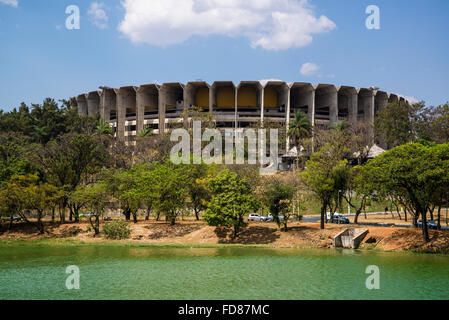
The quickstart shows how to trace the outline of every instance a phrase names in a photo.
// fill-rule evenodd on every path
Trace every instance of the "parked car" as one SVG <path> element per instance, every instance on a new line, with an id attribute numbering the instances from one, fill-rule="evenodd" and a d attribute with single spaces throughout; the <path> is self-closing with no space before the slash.
<path id="1" fill-rule="evenodd" d="M 267 218 L 267 221 L 272 222 L 274 221 L 274 216 L 270 213 Z M 280 215 L 279 218 L 280 221 L 283 221 L 284 220 L 284 216 L 282 215 Z"/>
<path id="2" fill-rule="evenodd" d="M 331 216 L 328 220 L 328 223 L 343 224 L 350 224 L 350 220 L 346 217 L 342 215 L 338 214 L 334 214 L 333 219 Z"/>
<path id="3" fill-rule="evenodd" d="M 18 222 L 22 220 L 22 218 L 20 217 L 14 216 L 11 218 L 12 217 L 7 217 L 1 218 L 1 221 L 4 222 L 10 222 L 12 220 L 14 222 Z"/>
<path id="4" fill-rule="evenodd" d="M 428 228 L 431 229 L 436 230 L 438 229 L 438 225 L 435 221 L 429 220 L 428 219 L 427 224 Z M 421 220 L 420 221 L 419 220 L 417 224 L 418 226 L 418 227 L 422 228 L 422 220 Z"/>
<path id="5" fill-rule="evenodd" d="M 255 213 L 248 215 L 248 221 L 256 221 L 263 222 L 267 221 L 267 217 L 264 216 L 256 213 Z"/>

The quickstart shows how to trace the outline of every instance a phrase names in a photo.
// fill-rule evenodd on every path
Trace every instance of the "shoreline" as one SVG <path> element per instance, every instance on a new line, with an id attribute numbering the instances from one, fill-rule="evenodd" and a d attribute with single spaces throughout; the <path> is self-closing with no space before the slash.
<path id="1" fill-rule="evenodd" d="M 4 231 L 0 236 L 0 246 L 107 246 L 140 247 L 191 248 L 231 248 L 308 249 L 333 248 L 332 241 L 334 236 L 346 228 L 358 227 L 370 230 L 358 250 L 362 251 L 385 252 L 405 252 L 449 255 L 449 236 L 448 232 L 430 231 L 432 241 L 428 243 L 423 242 L 420 229 L 375 227 L 350 225 L 327 225 L 325 230 L 321 230 L 318 223 L 310 223 L 296 222 L 289 224 L 289 232 L 280 232 L 274 223 L 250 223 L 247 228 L 243 229 L 235 240 L 231 237 L 232 231 L 225 228 L 218 228 L 207 226 L 203 221 L 180 221 L 174 227 L 164 222 L 148 221 L 141 221 L 136 224 L 130 222 L 131 235 L 129 239 L 123 240 L 110 240 L 105 238 L 103 233 L 96 237 L 89 230 L 89 223 L 85 222 L 48 225 L 47 234 L 39 236 L 30 226 L 23 224 L 11 231 Z"/>

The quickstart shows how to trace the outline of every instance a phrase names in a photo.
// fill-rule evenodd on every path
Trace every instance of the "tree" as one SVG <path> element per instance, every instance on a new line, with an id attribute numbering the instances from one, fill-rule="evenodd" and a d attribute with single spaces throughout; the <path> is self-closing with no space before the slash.
<path id="1" fill-rule="evenodd" d="M 393 195 L 401 198 L 405 205 L 414 216 L 414 224 L 421 215 L 422 221 L 423 240 L 429 241 L 429 237 L 427 223 L 427 213 L 429 209 L 436 205 L 443 194 L 447 189 L 447 184 L 449 180 L 449 145 L 426 146 L 419 143 L 414 143 L 397 147 L 368 162 L 363 171 L 364 178 L 373 184 L 375 190 L 386 193 L 393 192 Z M 440 197 L 436 196 L 438 192 L 442 193 Z"/>
<path id="2" fill-rule="evenodd" d="M 22 175 L 34 173 L 39 171 L 39 168 L 33 165 L 29 160 L 29 154 L 32 150 L 29 138 L 17 133 L 9 133 L 0 133 L 0 185 L 7 182 L 13 175 Z"/>
<path id="3" fill-rule="evenodd" d="M 295 194 L 296 190 L 296 186 L 292 182 L 280 177 L 270 177 L 263 187 L 262 199 L 264 200 L 264 204 L 269 208 L 270 212 L 273 216 L 274 220 L 280 229 L 283 225 L 283 231 L 288 231 L 287 225 L 290 218 L 293 212 L 293 201 Z"/>
<path id="4" fill-rule="evenodd" d="M 233 238 L 237 237 L 239 232 L 246 224 L 244 220 L 244 216 L 257 208 L 257 204 L 252 194 L 251 189 L 245 179 L 240 179 L 237 174 L 225 169 L 209 182 L 209 187 L 212 193 L 212 198 L 204 215 L 204 219 L 210 226 L 222 226 L 234 229 Z"/>
<path id="5" fill-rule="evenodd" d="M 61 196 L 61 193 L 56 186 L 46 183 L 42 183 L 37 175 L 27 174 L 29 175 L 13 176 L 0 191 L 0 201 L 2 204 L 3 212 L 7 211 L 12 215 L 10 216 L 16 215 L 20 216 L 26 222 L 36 227 L 41 234 L 45 233 L 45 228 L 42 219 L 48 209 L 54 206 Z M 36 218 L 36 222 L 30 220 L 34 212 Z"/>
<path id="6" fill-rule="evenodd" d="M 312 133 L 312 126 L 306 114 L 299 110 L 297 110 L 294 115 L 294 119 L 290 121 L 289 125 L 288 136 L 293 137 L 295 146 L 299 148 L 299 140 L 310 137 Z"/>
<path id="7" fill-rule="evenodd" d="M 188 192 L 188 186 L 190 183 L 190 178 L 188 174 L 186 166 L 182 165 L 173 165 L 168 163 L 166 164 L 155 164 L 153 173 L 154 177 L 155 191 L 158 196 L 156 203 L 156 208 L 159 212 L 164 214 L 171 225 L 175 225 L 177 217 L 185 210 L 186 203 Z"/>
<path id="8" fill-rule="evenodd" d="M 344 172 L 346 173 L 345 178 L 345 186 L 343 189 L 342 196 L 352 208 L 356 210 L 354 221 L 354 225 L 358 223 L 358 219 L 362 211 L 365 207 L 368 200 L 375 198 L 379 195 L 375 191 L 373 186 L 368 179 L 366 179 L 363 173 L 364 166 L 358 166 L 350 169 L 348 167 Z M 355 195 L 355 199 L 359 199 L 358 203 L 354 201 L 353 194 Z"/>
<path id="9" fill-rule="evenodd" d="M 110 125 L 110 124 L 107 123 L 102 120 L 104 119 L 99 119 L 98 125 L 97 125 L 95 133 L 98 135 L 102 135 L 113 136 L 114 134 L 114 132 Z"/>
<path id="10" fill-rule="evenodd" d="M 100 232 L 100 218 L 104 213 L 106 209 L 109 202 L 108 196 L 106 191 L 106 187 L 103 183 L 99 182 L 94 184 L 86 185 L 80 185 L 70 196 L 69 202 L 75 203 L 81 208 L 88 210 L 90 214 L 89 216 L 89 220 L 94 231 L 96 237 Z"/>
<path id="11" fill-rule="evenodd" d="M 70 193 L 74 191 L 79 184 L 83 182 L 87 183 L 91 176 L 99 172 L 104 165 L 108 162 L 108 155 L 106 150 L 103 145 L 97 143 L 93 137 L 82 134 L 66 134 L 50 142 L 37 153 L 37 161 L 44 169 L 46 180 L 59 187 L 60 189 L 65 191 L 65 195 L 62 199 L 62 212 L 68 205 L 68 200 Z M 80 219 L 78 214 L 79 207 L 75 206 L 69 206 L 70 212 L 70 221 L 74 217 L 76 222 Z"/>
<path id="12" fill-rule="evenodd" d="M 137 223 L 137 213 L 140 207 L 142 196 L 141 190 L 137 190 L 137 178 L 136 169 L 131 169 L 127 170 L 121 169 L 107 171 L 107 175 L 105 179 L 105 183 L 107 186 L 108 193 L 118 200 L 119 200 L 122 212 L 128 222 L 131 218 L 131 214 L 133 217 L 134 223 Z"/>
<path id="13" fill-rule="evenodd" d="M 410 106 L 407 104 L 396 102 L 388 104 L 379 110 L 375 122 L 375 131 L 377 139 L 380 144 L 385 144 L 388 149 L 407 143 L 412 140 L 412 124 L 410 118 Z"/>
<path id="14" fill-rule="evenodd" d="M 339 171 L 346 167 L 347 161 L 342 159 L 343 150 L 339 150 L 339 146 L 327 143 L 316 153 L 312 155 L 310 160 L 306 163 L 307 169 L 301 174 L 307 186 L 321 202 L 321 229 L 324 229 L 324 223 L 327 209 L 331 204 L 333 197 L 338 189 L 336 191 L 336 181 Z"/>
<path id="15" fill-rule="evenodd" d="M 433 110 L 433 117 L 431 122 L 430 129 L 433 135 L 432 136 L 434 142 L 441 143 L 449 143 L 449 105 L 447 102 L 446 104 L 439 106 Z"/>
<path id="16" fill-rule="evenodd" d="M 146 138 L 152 136 L 154 134 L 154 130 L 150 126 L 146 126 L 145 128 L 138 133 L 138 138 Z"/>
<path id="17" fill-rule="evenodd" d="M 210 199 L 210 193 L 208 189 L 206 184 L 206 180 L 208 173 L 208 167 L 203 162 L 202 164 L 189 166 L 188 170 L 188 174 L 190 178 L 190 182 L 187 187 L 189 195 L 189 205 L 194 212 L 197 221 L 199 219 L 199 214 L 207 209 L 207 203 Z"/>

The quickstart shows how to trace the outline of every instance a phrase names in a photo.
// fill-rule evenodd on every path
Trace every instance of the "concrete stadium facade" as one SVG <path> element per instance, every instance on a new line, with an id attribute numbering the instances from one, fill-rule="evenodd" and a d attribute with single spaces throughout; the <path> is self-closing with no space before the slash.
<path id="1" fill-rule="evenodd" d="M 245 128 L 257 123 L 271 122 L 278 123 L 287 128 L 296 111 L 300 110 L 307 114 L 313 126 L 326 128 L 339 121 L 345 120 L 352 124 L 362 120 L 373 124 L 377 111 L 390 102 L 406 103 L 405 97 L 371 88 L 357 88 L 349 86 L 335 86 L 331 84 L 314 84 L 302 82 L 289 83 L 281 81 L 243 81 L 236 85 L 231 81 L 219 81 L 209 84 L 203 81 L 196 81 L 185 84 L 179 83 L 150 84 L 117 88 L 102 87 L 102 91 L 94 91 L 77 96 L 79 115 L 89 115 L 100 114 L 101 118 L 115 129 L 116 138 L 131 142 L 135 140 L 137 133 L 149 126 L 153 128 L 155 133 L 169 132 L 172 124 L 185 122 L 185 112 L 194 106 L 201 108 L 204 113 L 209 113 L 218 128 Z M 287 141 L 287 151 L 290 143 Z"/>

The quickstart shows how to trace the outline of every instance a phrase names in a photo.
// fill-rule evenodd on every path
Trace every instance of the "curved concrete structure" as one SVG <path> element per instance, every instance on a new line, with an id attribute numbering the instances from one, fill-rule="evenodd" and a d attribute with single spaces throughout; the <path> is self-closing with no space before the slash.
<path id="1" fill-rule="evenodd" d="M 138 87 L 128 86 L 117 89 L 104 87 L 102 91 L 95 91 L 77 96 L 79 115 L 93 115 L 99 113 L 102 119 L 116 129 L 116 138 L 134 141 L 137 133 L 149 125 L 158 133 L 162 133 L 179 126 L 188 118 L 186 111 L 198 106 L 205 113 L 209 113 L 218 128 L 238 128 L 253 127 L 259 123 L 281 123 L 287 128 L 296 111 L 299 110 L 307 114 L 313 126 L 328 128 L 339 121 L 347 121 L 354 124 L 362 120 L 373 124 L 376 113 L 385 105 L 392 102 L 406 103 L 405 97 L 369 88 L 357 88 L 349 86 L 335 86 L 331 84 L 315 84 L 300 82 L 288 83 L 281 81 L 243 81 L 237 85 L 230 81 L 217 81 L 211 84 L 203 81 L 195 81 L 184 84 L 178 82 L 159 84 L 148 84 Z"/>

